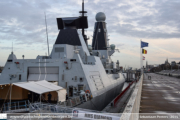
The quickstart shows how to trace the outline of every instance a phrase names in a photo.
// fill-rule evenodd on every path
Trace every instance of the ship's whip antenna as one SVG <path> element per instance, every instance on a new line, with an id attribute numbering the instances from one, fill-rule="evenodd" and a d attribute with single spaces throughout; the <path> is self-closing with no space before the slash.
<path id="1" fill-rule="evenodd" d="M 46 13 L 44 11 L 45 17 L 45 21 L 46 29 L 47 41 L 48 53 L 48 57 L 49 55 L 49 48 L 48 35 L 47 24 L 46 17 Z"/>

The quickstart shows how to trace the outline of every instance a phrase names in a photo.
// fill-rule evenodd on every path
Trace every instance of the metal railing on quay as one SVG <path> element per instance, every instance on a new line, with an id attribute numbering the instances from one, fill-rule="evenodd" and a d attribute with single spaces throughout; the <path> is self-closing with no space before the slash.
<path id="1" fill-rule="evenodd" d="M 138 120 L 139 118 L 139 111 L 141 96 L 142 86 L 143 78 L 143 74 L 142 74 L 140 79 L 137 83 L 133 92 L 124 110 L 120 119 L 121 120 Z"/>

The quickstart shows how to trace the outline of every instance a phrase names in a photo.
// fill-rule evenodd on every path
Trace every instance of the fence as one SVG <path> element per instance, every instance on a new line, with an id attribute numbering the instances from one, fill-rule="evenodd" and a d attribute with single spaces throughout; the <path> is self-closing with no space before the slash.
<path id="1" fill-rule="evenodd" d="M 14 102 L 8 103 L 6 103 L 4 104 L 2 109 L 3 113 L 15 113 L 28 111 L 32 112 L 40 110 L 50 111 L 53 112 L 52 110 L 56 108 L 58 105 L 59 109 L 61 106 L 64 110 L 64 108 L 69 108 L 74 107 L 82 103 L 84 101 L 79 98 L 81 97 L 75 97 L 71 99 L 66 100 L 68 101 L 61 102 L 57 104 L 41 103 L 39 102 L 31 103 L 27 100 Z"/>
<path id="2" fill-rule="evenodd" d="M 32 112 L 41 112 L 41 114 L 43 110 L 43 113 L 64 113 L 68 112 L 68 109 L 76 106 L 80 104 L 81 104 L 81 102 L 80 97 L 75 97 L 73 98 L 63 102 L 61 102 L 57 104 L 41 103 L 40 102 L 32 103 L 29 107 L 29 111 Z"/>
<path id="3" fill-rule="evenodd" d="M 66 101 L 59 103 L 59 105 L 61 105 L 63 107 L 73 107 L 78 105 L 82 103 L 83 101 L 84 100 L 80 99 L 80 97 L 75 97 L 71 99 L 69 99 Z"/>
<path id="4" fill-rule="evenodd" d="M 23 100 L 25 101 L 10 102 L 12 103 L 9 102 L 4 104 L 2 109 L 3 111 L 3 113 L 13 113 L 20 112 L 29 111 L 29 107 L 30 103 L 28 100 Z"/>

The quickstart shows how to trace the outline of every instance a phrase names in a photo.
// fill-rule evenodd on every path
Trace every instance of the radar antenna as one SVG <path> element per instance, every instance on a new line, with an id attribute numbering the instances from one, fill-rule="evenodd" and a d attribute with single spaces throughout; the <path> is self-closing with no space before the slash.
<path id="1" fill-rule="evenodd" d="M 12 54 L 13 52 L 13 40 L 12 42 Z"/>

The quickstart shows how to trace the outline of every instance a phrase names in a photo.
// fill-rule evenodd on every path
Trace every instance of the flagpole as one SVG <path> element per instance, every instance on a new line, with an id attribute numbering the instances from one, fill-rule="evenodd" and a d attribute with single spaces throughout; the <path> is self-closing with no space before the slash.
<path id="1" fill-rule="evenodd" d="M 141 51 L 142 53 L 141 48 L 141 39 L 140 42 L 140 70 L 141 68 Z M 141 69 L 141 71 L 142 71 L 142 70 Z"/>
<path id="2" fill-rule="evenodd" d="M 148 43 L 145 42 L 143 42 L 140 40 L 140 65 L 141 65 L 141 74 L 143 74 L 144 73 L 144 67 L 143 67 L 143 59 L 145 59 L 145 58 L 143 58 L 142 54 L 147 54 L 147 50 L 143 49 L 143 47 L 148 47 Z M 142 44 L 143 43 L 143 44 Z"/>
<path id="3" fill-rule="evenodd" d="M 141 73 L 142 75 L 142 52 L 141 43 L 141 39 L 140 42 L 140 63 Z"/>

